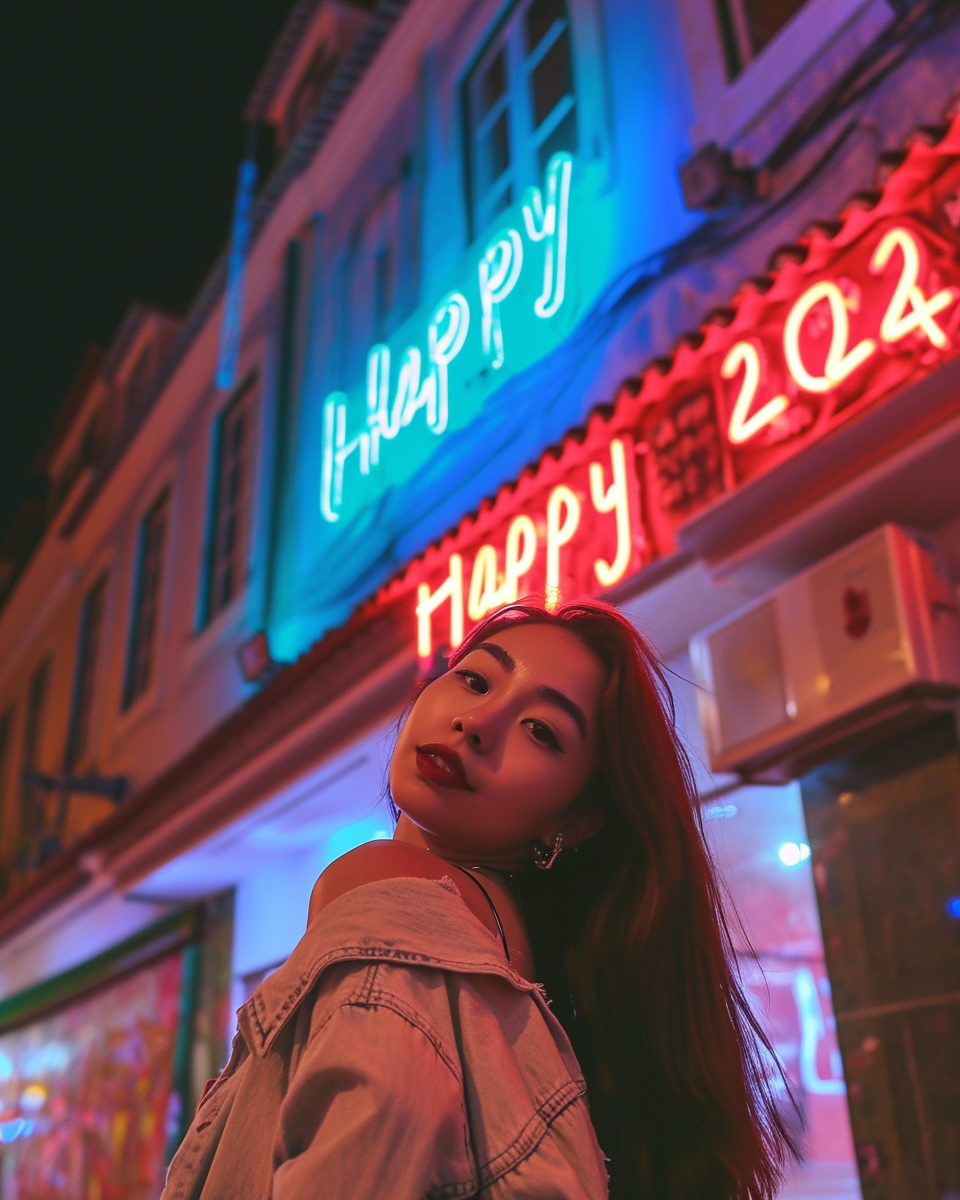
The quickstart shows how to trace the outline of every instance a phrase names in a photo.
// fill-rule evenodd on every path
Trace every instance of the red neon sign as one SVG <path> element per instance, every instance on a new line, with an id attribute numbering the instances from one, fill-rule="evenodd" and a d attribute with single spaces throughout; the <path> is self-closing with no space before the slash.
<path id="1" fill-rule="evenodd" d="M 418 656 L 428 658 L 438 646 L 457 646 L 466 632 L 489 612 L 524 596 L 536 595 L 552 607 L 564 596 L 603 593 L 651 559 L 640 516 L 633 441 L 627 432 L 613 435 L 597 421 L 594 426 L 600 437 L 589 438 L 582 446 L 569 441 L 559 460 L 548 460 L 532 475 L 463 522 L 455 534 L 414 562 L 402 578 L 384 588 L 380 598 L 388 601 L 397 593 L 409 593 L 416 620 Z"/>
<path id="2" fill-rule="evenodd" d="M 666 370 L 649 367 L 637 389 L 622 389 L 610 418 L 593 414 L 583 443 L 567 439 L 558 458 L 550 455 L 491 500 L 378 594 L 380 603 L 406 596 L 417 625 L 418 651 L 427 656 L 437 643 L 454 645 L 483 614 L 522 595 L 542 594 L 550 604 L 560 596 L 599 593 L 676 546 L 676 529 L 713 501 L 773 468 L 838 426 L 857 417 L 955 354 L 960 344 L 960 117 L 935 146 L 916 141 L 879 195 L 851 204 L 834 227 L 816 227 L 780 256 L 770 275 L 742 286 L 732 303 L 679 344 Z"/>
<path id="3" fill-rule="evenodd" d="M 960 126 L 958 122 L 936 148 L 916 145 L 872 208 L 850 207 L 837 229 L 814 229 L 796 246 L 785 250 L 770 277 L 743 286 L 729 308 L 678 347 L 667 373 L 647 370 L 638 393 L 622 400 L 633 408 L 637 440 L 650 448 L 643 462 L 643 492 L 658 554 L 672 550 L 677 528 L 712 501 L 761 474 L 930 371 L 956 353 L 960 339 Z"/>

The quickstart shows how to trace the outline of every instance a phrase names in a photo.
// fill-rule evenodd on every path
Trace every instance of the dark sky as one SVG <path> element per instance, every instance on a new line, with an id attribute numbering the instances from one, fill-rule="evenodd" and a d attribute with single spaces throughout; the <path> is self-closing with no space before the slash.
<path id="1" fill-rule="evenodd" d="M 108 344 L 130 302 L 135 299 L 178 310 L 186 309 L 227 237 L 235 176 L 244 141 L 241 111 L 293 0 L 48 0 L 44 3 L 5 3 L 0 16 L 0 88 L 3 140 L 0 192 L 0 364 L 0 540 L 36 481 L 30 470 L 89 343 Z"/>

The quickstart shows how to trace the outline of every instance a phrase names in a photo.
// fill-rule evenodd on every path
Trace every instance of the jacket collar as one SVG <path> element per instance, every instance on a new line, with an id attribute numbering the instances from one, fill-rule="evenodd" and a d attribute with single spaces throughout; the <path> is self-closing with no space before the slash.
<path id="1" fill-rule="evenodd" d="M 356 887 L 328 904 L 312 922 L 286 962 L 269 976 L 238 1013 L 240 1027 L 253 1051 L 263 1056 L 326 968 L 343 961 L 389 961 L 462 973 L 499 974 L 521 990 L 535 990 L 535 985 L 521 978 L 509 965 L 497 941 L 469 909 L 450 879 L 397 878 Z"/>

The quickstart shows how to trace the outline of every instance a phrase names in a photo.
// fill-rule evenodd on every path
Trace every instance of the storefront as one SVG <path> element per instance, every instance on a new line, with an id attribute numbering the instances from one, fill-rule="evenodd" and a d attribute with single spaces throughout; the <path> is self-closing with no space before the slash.
<path id="1" fill-rule="evenodd" d="M 601 595 L 620 604 L 667 660 L 681 724 L 700 774 L 705 830 L 744 925 L 742 969 L 806 1115 L 806 1160 L 785 1194 L 900 1196 L 928 1177 L 950 1182 L 955 1159 L 949 1132 L 950 1093 L 937 1065 L 955 1023 L 956 883 L 942 848 L 955 844 L 957 665 L 948 650 L 956 642 L 957 498 L 952 475 L 960 433 L 953 352 L 960 325 L 960 122 L 914 140 L 876 193 L 855 198 L 836 222 L 819 224 L 778 254 L 769 275 L 748 282 L 673 354 L 622 385 L 616 396 L 407 564 L 310 655 L 326 655 L 343 680 L 372 679 L 374 661 L 388 675 L 368 716 L 293 788 L 161 868 L 142 886 L 161 894 L 211 878 L 224 854 L 247 856 L 237 896 L 234 973 L 239 998 L 290 950 L 298 923 L 264 919 L 264 901 L 281 887 L 304 898 L 323 864 L 356 842 L 390 833 L 379 793 L 390 744 L 390 714 L 398 711 L 417 662 L 426 670 L 484 614 L 519 596 Z M 829 686 L 812 684 L 836 706 L 813 714 L 786 691 L 772 708 L 762 635 L 740 642 L 730 701 L 714 686 L 714 717 L 734 731 L 724 744 L 708 739 L 711 718 L 688 649 L 765 607 L 772 589 L 796 588 L 836 553 L 890 524 L 926 532 L 889 535 L 917 547 L 914 582 L 937 623 L 939 659 L 856 700 L 862 664 L 890 647 L 882 578 L 839 572 L 824 620 L 836 624 L 840 647 Z M 376 373 L 369 438 L 323 466 L 331 512 L 377 478 L 374 433 L 398 403 Z M 893 887 L 894 853 L 905 843 L 920 860 Z M 921 897 L 929 915 L 927 934 L 918 943 L 911 897 Z M 780 630 L 787 648 L 801 644 L 787 614 Z M 892 965 L 886 978 L 873 969 L 885 954 Z M 741 729 L 734 702 L 756 723 Z M 899 949 L 917 943 L 908 969 Z"/>
<path id="2" fill-rule="evenodd" d="M 297 943 L 313 882 L 328 863 L 358 843 L 392 834 L 382 786 L 395 722 L 416 681 L 489 612 L 520 597 L 600 596 L 619 605 L 662 655 L 698 780 L 705 832 L 743 926 L 739 963 L 806 1117 L 805 1156 L 783 1195 L 886 1200 L 960 1192 L 956 1084 L 944 1066 L 958 1049 L 960 763 L 954 717 L 960 673 L 955 659 L 960 543 L 960 357 L 960 118 L 923 131 L 877 165 L 877 185 L 832 216 L 848 175 L 832 144 L 821 176 L 798 174 L 755 221 L 725 213 L 686 274 L 661 251 L 699 235 L 702 215 L 684 211 L 674 168 L 686 145 L 687 84 L 653 66 L 681 58 L 679 31 L 643 5 L 523 4 L 453 19 L 454 5 L 421 5 L 367 79 L 362 73 L 405 6 L 380 4 L 375 42 L 344 53 L 367 125 L 332 134 L 342 178 L 324 166 L 324 142 L 339 108 L 264 203 L 260 240 L 249 252 L 235 396 L 222 398 L 264 435 L 263 455 L 248 481 L 251 570 L 262 591 L 238 594 L 205 626 L 170 624 L 170 656 L 184 655 L 183 674 L 123 736 L 185 739 L 127 803 L 82 836 L 0 916 L 0 1095 L 0 1189 L 29 1189 L 41 1162 L 103 1184 L 97 1196 L 145 1197 L 205 1078 L 220 1067 L 234 1010 Z M 555 114 L 576 111 L 580 137 L 537 158 L 536 181 L 492 199 L 460 189 L 464 148 L 447 118 L 495 61 L 534 35 L 574 55 Z M 210 306 L 192 329 L 193 376 L 170 385 L 169 411 L 208 405 L 220 327 Z M 305 4 L 265 84 L 268 110 L 307 59 L 313 8 Z M 179 477 L 194 474 L 157 438 L 174 524 L 202 508 L 202 482 L 181 502 Z M 829 565 L 873 535 L 883 542 L 873 567 Z M 815 215 L 819 220 L 773 256 L 768 273 L 735 282 Z M 650 43 L 650 89 L 638 89 L 634 47 Z M 211 531 L 197 520 L 184 538 L 192 567 Z M 165 711 L 180 704 L 203 721 L 194 740 Z M 701 325 L 652 362 L 685 321 L 713 306 Z M 820 610 L 806 596 L 818 571 L 829 576 Z M 600 51 L 604 21 L 631 32 Z M 84 961 L 50 979 L 47 961 Z M 128 1174 L 114 1194 L 110 1170 L 122 1159 Z M 894 81 L 871 120 L 898 102 Z M 885 654 L 899 675 L 869 674 Z M 199 421 L 169 439 L 197 440 Z M 71 1119 L 44 1126 L 58 1104 Z M 91 948 L 64 955 L 64 938 Z"/>
<path id="3" fill-rule="evenodd" d="M 133 1200 L 152 1196 L 170 1150 L 182 1137 L 199 978 L 195 913 L 164 919 L 82 965 L 8 999 L 0 1007 L 0 1185 L 5 1196 L 89 1196 Z"/>
<path id="4" fill-rule="evenodd" d="M 960 432 L 953 354 L 960 327 L 960 121 L 914 141 L 874 194 L 855 197 L 836 222 L 824 222 L 778 253 L 768 276 L 749 280 L 666 360 L 622 384 L 616 396 L 404 566 L 296 667 L 325 654 L 345 680 L 370 679 L 374 660 L 389 676 L 368 714 L 298 784 L 156 870 L 140 887 L 161 895 L 209 883 L 225 853 L 242 861 L 234 945 L 235 1000 L 243 997 L 291 949 L 300 925 L 265 917 L 265 897 L 306 895 L 319 868 L 355 843 L 390 832 L 379 794 L 390 743 L 390 714 L 398 711 L 417 662 L 426 671 L 486 613 L 520 596 L 600 595 L 620 604 L 668 661 L 679 717 L 700 775 L 706 833 L 744 925 L 742 969 L 804 1110 L 807 1160 L 785 1194 L 900 1196 L 926 1176 L 949 1181 L 956 1155 L 939 1115 L 950 1108 L 929 1043 L 906 1058 L 898 1009 L 931 1013 L 948 1045 L 957 1002 L 946 977 L 956 954 L 955 892 L 943 862 L 933 873 L 944 896 L 925 890 L 936 935 L 920 957 L 941 962 L 899 989 L 875 992 L 860 960 L 852 967 L 850 938 L 874 954 L 889 928 L 834 891 L 837 862 L 852 880 L 880 851 L 846 841 L 831 811 L 862 814 L 866 806 L 843 799 L 880 774 L 889 790 L 903 771 L 924 770 L 933 756 L 948 776 L 957 753 L 952 711 L 960 675 L 945 658 L 937 688 L 899 721 L 877 703 L 850 725 L 789 707 L 766 723 L 762 641 L 743 643 L 734 695 L 760 713 L 759 730 L 783 727 L 759 758 L 746 734 L 707 744 L 711 708 L 698 694 L 688 644 L 762 606 L 764 596 L 883 524 L 926 529 L 936 570 L 958 571 L 957 494 L 951 478 Z M 378 488 L 393 470 L 423 492 L 448 462 L 434 440 L 473 309 L 464 296 L 445 299 L 427 339 L 433 355 L 429 369 L 408 349 L 400 367 L 381 346 L 367 374 L 369 425 L 350 436 L 344 396 L 325 401 L 326 449 L 317 466 L 324 528 L 386 516 L 350 569 L 383 558 L 382 536 L 397 546 L 394 498 L 378 508 Z M 843 585 L 836 618 L 861 651 L 884 632 L 878 591 L 851 601 Z M 542 196 L 544 227 L 559 230 L 566 160 L 558 159 Z M 501 354 L 504 335 L 493 288 L 479 308 L 488 340 L 477 352 Z M 505 289 L 517 243 L 507 231 L 490 253 L 487 277 Z M 948 574 L 922 585 L 948 625 L 955 622 L 955 585 Z M 530 304 L 556 299 L 557 279 L 539 260 Z M 949 839 L 958 793 L 945 784 L 937 837 Z M 834 672 L 838 694 L 859 668 L 845 659 Z M 928 1105 L 928 1125 L 910 1125 L 915 1102 Z M 458 463 L 474 431 L 470 425 L 453 445 Z M 912 940 L 908 915 L 895 935 L 898 946 Z M 720 722 L 737 723 L 717 690 Z M 879 736 L 888 744 L 886 768 L 875 750 Z M 893 1045 L 875 1021 L 894 1021 Z M 408 437 L 411 457 L 391 457 Z M 367 667 L 344 665 L 355 650 Z"/>

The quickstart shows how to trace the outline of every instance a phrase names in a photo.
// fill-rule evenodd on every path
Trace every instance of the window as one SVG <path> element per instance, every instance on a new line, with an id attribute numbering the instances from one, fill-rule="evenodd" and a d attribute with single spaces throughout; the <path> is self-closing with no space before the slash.
<path id="1" fill-rule="evenodd" d="M 466 94 L 471 211 L 474 234 L 479 233 L 498 213 L 516 200 L 524 187 L 541 180 L 550 157 L 558 151 L 577 151 L 577 121 L 567 0 L 525 0 L 514 9 L 466 79 Z"/>
<path id="2" fill-rule="evenodd" d="M 804 5 L 808 0 L 715 0 L 725 56 L 728 79 L 735 79 L 741 72 Z"/>
<path id="3" fill-rule="evenodd" d="M 215 424 L 212 471 L 212 507 L 209 520 L 205 576 L 201 609 L 201 625 L 205 625 L 238 594 L 243 581 L 249 462 L 251 381 L 247 382 L 219 416 Z"/>
<path id="4" fill-rule="evenodd" d="M 27 776 L 39 768 L 39 751 L 49 672 L 49 660 L 44 660 L 34 671 L 29 682 L 23 742 L 21 788 L 21 810 L 20 829 L 21 841 L 31 845 L 35 844 L 42 835 L 46 823 L 42 791 L 35 784 L 27 782 Z"/>
<path id="5" fill-rule="evenodd" d="M 787 134 L 814 98 L 841 79 L 894 18 L 894 6 L 883 0 L 676 0 L 696 114 L 690 130 L 691 143 L 698 148 L 711 141 L 735 151 L 747 162 L 761 162 Z"/>
<path id="6" fill-rule="evenodd" d="M 123 697 L 123 708 L 128 708 L 149 686 L 153 677 L 155 649 L 169 508 L 169 492 L 163 492 L 141 522 L 138 543 L 134 595 Z"/>
<path id="7" fill-rule="evenodd" d="M 325 46 L 321 46 L 314 55 L 303 76 L 296 86 L 286 112 L 285 127 L 286 142 L 291 142 L 315 110 L 339 62 L 339 58 Z"/>
<path id="8" fill-rule="evenodd" d="M 90 748 L 91 718 L 104 612 L 107 578 L 104 573 L 86 595 L 82 608 L 66 756 L 66 768 L 68 773 L 87 758 Z"/>
<path id="9" fill-rule="evenodd" d="M 140 353 L 134 364 L 126 381 L 125 388 L 125 409 L 128 416 L 138 409 L 145 397 L 152 378 L 154 367 L 154 344 L 148 343 Z"/>
<path id="10" fill-rule="evenodd" d="M 348 386 L 365 372 L 368 351 L 373 343 L 387 340 L 415 307 L 419 285 L 418 186 L 411 155 L 403 155 L 392 180 L 353 228 L 343 266 L 344 298 L 341 308 L 340 362 L 343 386 Z"/>

